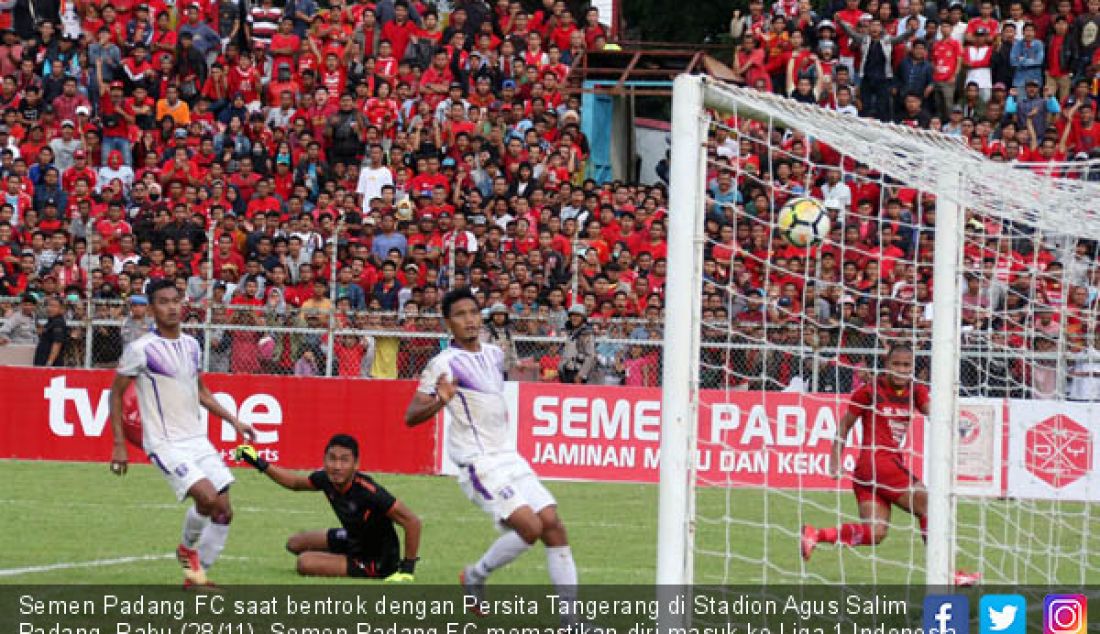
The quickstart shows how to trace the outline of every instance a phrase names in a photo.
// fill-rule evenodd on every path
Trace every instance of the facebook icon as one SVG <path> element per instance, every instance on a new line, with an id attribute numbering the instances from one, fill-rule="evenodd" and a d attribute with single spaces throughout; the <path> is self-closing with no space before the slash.
<path id="1" fill-rule="evenodd" d="M 923 634 L 969 634 L 969 606 L 968 597 L 961 595 L 928 595 L 923 601 Z"/>

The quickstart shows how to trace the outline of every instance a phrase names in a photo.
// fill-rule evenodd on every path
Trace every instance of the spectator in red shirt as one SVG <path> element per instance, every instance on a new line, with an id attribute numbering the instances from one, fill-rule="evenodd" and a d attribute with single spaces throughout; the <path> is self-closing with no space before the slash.
<path id="1" fill-rule="evenodd" d="M 118 202 L 113 202 L 108 205 L 106 218 L 101 219 L 95 224 L 95 229 L 102 239 L 103 251 L 108 254 L 114 255 L 121 252 L 121 237 L 132 233 L 132 227 L 122 216 L 122 205 Z"/>
<path id="2" fill-rule="evenodd" d="M 390 42 L 394 58 L 399 60 L 404 57 L 407 46 L 417 35 L 417 27 L 409 18 L 409 9 L 404 0 L 400 0 L 394 4 L 394 20 L 384 23 L 381 32 L 381 36 L 383 40 Z"/>

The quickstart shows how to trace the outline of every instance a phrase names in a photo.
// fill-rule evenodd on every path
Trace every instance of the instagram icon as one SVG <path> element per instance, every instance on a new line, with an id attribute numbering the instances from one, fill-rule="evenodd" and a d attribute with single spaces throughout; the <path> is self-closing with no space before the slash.
<path id="1" fill-rule="evenodd" d="M 1061 594 L 1046 595 L 1044 602 L 1043 616 L 1044 624 L 1044 634 L 1085 634 L 1087 627 L 1087 598 L 1083 595 Z"/>

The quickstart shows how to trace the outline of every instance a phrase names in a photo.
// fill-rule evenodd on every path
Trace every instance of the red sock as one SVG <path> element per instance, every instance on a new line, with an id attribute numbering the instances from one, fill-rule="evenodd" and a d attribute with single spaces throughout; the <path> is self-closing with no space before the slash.
<path id="1" fill-rule="evenodd" d="M 828 543 L 840 543 L 851 546 L 856 546 L 871 542 L 871 531 L 869 525 L 858 523 L 847 523 L 837 527 L 823 528 L 818 530 L 817 538 L 819 542 Z"/>
<path id="2" fill-rule="evenodd" d="M 919 519 L 920 526 L 922 539 L 927 544 L 927 517 L 922 515 Z"/>

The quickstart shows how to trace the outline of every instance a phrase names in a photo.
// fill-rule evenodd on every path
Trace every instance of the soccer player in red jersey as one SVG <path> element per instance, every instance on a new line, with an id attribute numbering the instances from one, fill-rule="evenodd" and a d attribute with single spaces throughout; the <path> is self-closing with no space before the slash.
<path id="1" fill-rule="evenodd" d="M 842 477 L 842 456 L 848 434 L 857 422 L 861 422 L 863 443 L 852 477 L 852 485 L 858 504 L 861 521 L 823 529 L 804 524 L 801 533 L 801 553 L 808 562 L 817 543 L 839 543 L 851 546 L 878 544 L 887 536 L 892 509 L 895 505 L 919 518 L 923 538 L 927 528 L 927 492 L 921 482 L 906 466 L 902 446 L 915 415 L 929 415 L 930 396 L 927 386 L 912 383 L 914 368 L 914 353 L 908 345 L 898 343 L 887 352 L 884 372 L 875 380 L 852 393 L 850 408 L 841 420 L 830 458 L 829 471 L 836 479 Z M 955 572 L 956 585 L 971 585 L 977 580 L 974 574 Z"/>

